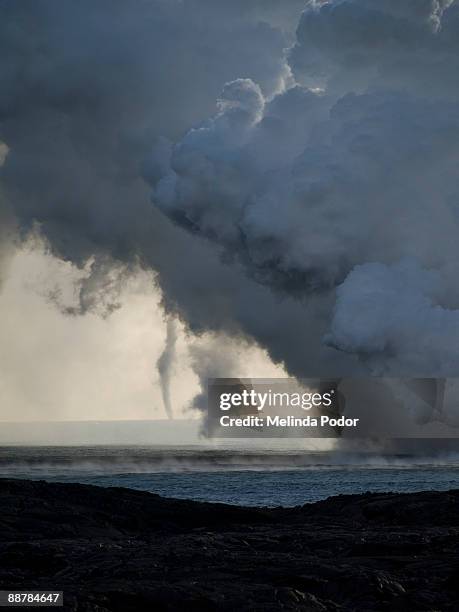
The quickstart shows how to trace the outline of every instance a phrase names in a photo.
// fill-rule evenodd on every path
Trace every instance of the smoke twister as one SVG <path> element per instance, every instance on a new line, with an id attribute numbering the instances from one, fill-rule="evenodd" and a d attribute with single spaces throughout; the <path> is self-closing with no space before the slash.
<path id="1" fill-rule="evenodd" d="M 175 322 L 172 318 L 168 318 L 167 322 L 166 341 L 163 351 L 157 362 L 157 368 L 159 375 L 164 408 L 169 419 L 173 419 L 173 413 L 171 399 L 171 379 L 173 371 L 173 367 L 176 355 L 176 351 L 177 331 Z"/>

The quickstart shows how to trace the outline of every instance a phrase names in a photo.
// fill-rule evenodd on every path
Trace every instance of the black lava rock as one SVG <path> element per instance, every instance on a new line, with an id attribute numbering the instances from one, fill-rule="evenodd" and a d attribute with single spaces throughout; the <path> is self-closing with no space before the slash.
<path id="1" fill-rule="evenodd" d="M 0 479 L 0 590 L 64 590 L 66 610 L 83 612 L 200 611 L 259 611 L 296 610 L 314 612 L 338 611 L 389 612 L 441 612 L 459 609 L 459 491 L 400 494 L 370 494 L 334 497 L 322 502 L 289 509 L 259 509 L 167 499 L 152 494 L 119 488 L 102 488 L 83 485 Z"/>

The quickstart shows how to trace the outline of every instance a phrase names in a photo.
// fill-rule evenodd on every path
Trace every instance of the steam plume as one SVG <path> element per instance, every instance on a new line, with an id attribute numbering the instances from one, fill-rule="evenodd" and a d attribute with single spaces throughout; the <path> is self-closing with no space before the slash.
<path id="1" fill-rule="evenodd" d="M 161 167 L 168 169 L 154 185 L 153 202 L 168 217 L 186 229 L 217 243 L 231 259 L 239 262 L 251 278 L 285 295 L 300 297 L 318 308 L 317 319 L 326 325 L 316 350 L 323 344 L 356 357 L 368 373 L 416 376 L 450 376 L 459 373 L 456 344 L 459 298 L 454 279 L 459 263 L 457 198 L 459 191 L 456 165 L 459 130 L 458 89 L 450 69 L 458 64 L 454 34 L 459 28 L 459 7 L 455 1 L 398 3 L 391 0 L 346 0 L 337 2 L 309 2 L 301 18 L 296 41 L 288 57 L 298 84 L 268 100 L 253 80 L 235 80 L 224 87 L 217 114 L 202 125 L 189 131 L 169 152 Z M 311 365 L 304 361 L 304 376 Z"/>

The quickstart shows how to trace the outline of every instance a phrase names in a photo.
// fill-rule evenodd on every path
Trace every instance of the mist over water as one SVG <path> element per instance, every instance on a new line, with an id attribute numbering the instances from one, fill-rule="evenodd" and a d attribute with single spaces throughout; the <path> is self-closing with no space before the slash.
<path id="1" fill-rule="evenodd" d="M 257 506 L 292 506 L 315 501 L 339 494 L 363 493 L 368 491 L 385 492 L 410 492 L 424 490 L 446 490 L 459 487 L 459 452 L 446 452 L 428 455 L 412 454 L 384 455 L 368 452 L 345 452 L 282 450 L 252 450 L 233 448 L 208 448 L 184 446 L 180 447 L 102 447 L 44 448 L 20 447 L 0 448 L 0 477 L 43 479 L 48 481 L 71 482 L 114 487 L 125 487 L 152 492 L 168 497 Z"/>

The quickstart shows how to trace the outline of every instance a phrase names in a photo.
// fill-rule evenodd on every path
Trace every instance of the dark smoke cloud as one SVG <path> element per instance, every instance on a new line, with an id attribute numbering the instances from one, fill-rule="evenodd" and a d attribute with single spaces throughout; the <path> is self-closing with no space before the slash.
<path id="1" fill-rule="evenodd" d="M 15 210 L 22 232 L 38 228 L 54 254 L 82 266 L 92 259 L 90 276 L 85 279 L 72 313 L 81 314 L 98 306 L 101 295 L 116 289 L 111 277 L 122 267 L 139 265 L 157 270 L 166 308 L 174 310 L 194 332 L 213 331 L 252 337 L 268 348 L 274 361 L 287 361 L 292 372 L 301 373 L 305 359 L 313 364 L 314 374 L 333 367 L 342 372 L 341 357 L 325 346 L 316 353 L 321 331 L 316 314 L 322 309 L 315 304 L 305 306 L 289 298 L 280 300 L 268 290 L 247 278 L 242 268 L 221 262 L 217 249 L 175 226 L 149 203 L 149 189 L 139 172 L 153 182 L 165 172 L 170 139 L 178 137 L 187 126 L 211 113 L 223 85 L 241 75 L 261 83 L 247 105 L 273 94 L 289 73 L 282 51 L 292 37 L 287 28 L 296 24 L 300 2 L 251 2 L 137 2 L 135 8 L 123 2 L 39 2 L 19 3 L 4 0 L 0 5 L 3 14 L 0 61 L 0 72 L 3 85 L 0 100 L 0 136 L 11 149 L 0 175 L 1 184 Z M 152 140 L 157 142 L 159 153 L 150 154 Z M 221 108 L 238 102 L 222 98 Z M 233 86 L 224 89 L 226 98 L 230 97 Z M 260 317 L 260 303 L 266 315 Z"/>
<path id="2" fill-rule="evenodd" d="M 22 233 L 37 227 L 56 255 L 82 266 L 91 258 L 95 266 L 81 297 L 78 313 L 93 308 L 114 267 L 141 266 L 157 271 L 166 309 L 180 316 L 194 333 L 211 331 L 255 340 L 294 375 L 309 377 L 391 373 L 432 376 L 455 373 L 454 343 L 459 296 L 456 286 L 459 257 L 457 234 L 459 183 L 457 172 L 459 124 L 457 73 L 458 61 L 459 7 L 455 0 L 367 0 L 263 2 L 192 0 L 181 2 L 155 0 L 78 2 L 0 0 L 0 138 L 11 149 L 0 172 L 2 191 L 13 209 Z"/>
<path id="3" fill-rule="evenodd" d="M 317 2 L 310 0 L 298 26 L 296 42 L 290 52 L 289 61 L 296 79 L 305 85 L 314 86 L 320 85 L 341 94 L 351 91 L 362 92 L 372 87 L 402 90 L 411 89 L 424 96 L 428 82 L 431 89 L 436 89 L 443 95 L 456 95 L 458 91 L 457 82 L 450 78 L 458 62 L 457 51 L 457 9 L 455 0 L 352 0 L 326 2 Z"/>
<path id="4" fill-rule="evenodd" d="M 18 2 L 3 0 L 0 4 L 0 139 L 7 143 L 10 152 L 1 173 L 2 187 L 25 231 L 37 222 L 56 254 L 77 262 L 108 251 L 113 258 L 123 260 L 143 254 L 143 236 L 150 231 L 150 242 L 161 241 L 156 234 L 164 232 L 164 226 L 144 233 L 145 224 L 160 225 L 148 206 L 139 168 L 153 140 L 160 135 L 175 137 L 213 111 L 214 101 L 225 81 L 237 77 L 242 71 L 259 82 L 267 95 L 279 88 L 288 72 L 282 54 L 288 35 L 268 19 L 276 19 L 272 1 L 266 4 L 267 10 L 241 10 L 241 3 L 141 0 L 131 3 L 101 0 L 97 2 L 65 0 L 58 3 L 48 0 Z M 221 18 L 216 5 L 225 5 L 225 19 Z M 289 22 L 289 12 L 286 8 L 283 22 Z"/>

